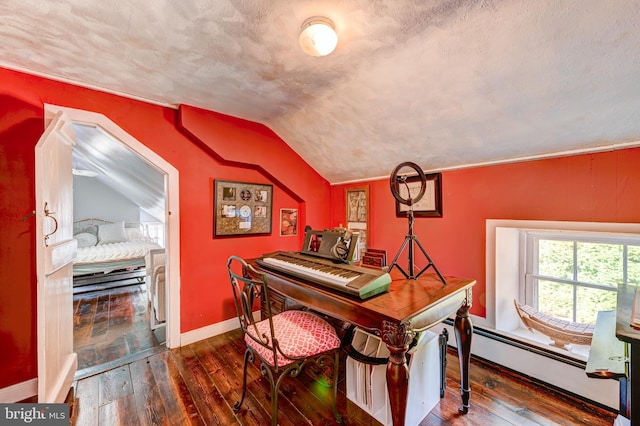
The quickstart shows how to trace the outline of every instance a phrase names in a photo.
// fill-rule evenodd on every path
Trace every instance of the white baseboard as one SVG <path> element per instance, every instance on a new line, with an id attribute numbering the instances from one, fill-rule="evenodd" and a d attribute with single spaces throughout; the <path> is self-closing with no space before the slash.
<path id="1" fill-rule="evenodd" d="M 33 397 L 37 395 L 37 386 L 38 382 L 37 377 L 29 380 L 9 386 L 4 388 L 0 388 L 0 403 L 15 403 Z"/>
<path id="2" fill-rule="evenodd" d="M 235 317 L 221 322 L 183 333 L 180 336 L 180 346 L 185 346 L 198 341 L 202 340 L 225 333 L 239 328 L 239 323 L 238 318 Z"/>
<path id="3" fill-rule="evenodd" d="M 240 328 L 238 317 L 233 317 L 233 318 L 214 324 L 184 333 L 180 334 L 180 346 L 185 346 L 195 342 L 219 335 Z M 253 312 L 255 320 L 259 320 L 260 316 L 260 311 Z"/>

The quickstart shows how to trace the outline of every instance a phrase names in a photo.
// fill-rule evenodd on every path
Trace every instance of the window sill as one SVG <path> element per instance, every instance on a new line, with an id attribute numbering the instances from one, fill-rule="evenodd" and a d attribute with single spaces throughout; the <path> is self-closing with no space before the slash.
<path id="1" fill-rule="evenodd" d="M 533 332 L 525 328 L 519 328 L 509 331 L 494 331 L 494 332 L 514 339 L 526 344 L 534 346 L 546 351 L 551 351 L 576 360 L 576 361 L 586 363 L 589 355 L 590 346 L 586 345 L 567 345 L 564 349 L 555 347 L 550 343 L 553 341 L 546 336 L 539 333 Z"/>
<path id="2" fill-rule="evenodd" d="M 475 325 L 474 321 L 474 333 L 488 338 L 494 340 L 516 347 L 559 361 L 584 369 L 589 355 L 590 346 L 584 345 L 568 345 L 568 349 L 564 349 L 558 348 L 550 344 L 553 341 L 543 334 L 533 332 L 523 327 L 510 330 L 499 330 L 488 327 L 484 325 Z M 448 320 L 444 322 L 453 326 L 453 320 Z"/>

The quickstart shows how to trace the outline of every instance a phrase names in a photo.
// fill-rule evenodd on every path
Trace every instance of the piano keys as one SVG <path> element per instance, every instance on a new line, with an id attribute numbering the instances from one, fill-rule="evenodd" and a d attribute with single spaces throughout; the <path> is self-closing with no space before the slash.
<path id="1" fill-rule="evenodd" d="M 357 297 L 363 300 L 384 292 L 388 291 L 391 283 L 391 277 L 386 271 L 339 263 L 294 252 L 285 252 L 281 251 L 265 255 L 255 260 L 257 264 L 264 268 L 309 281 L 313 283 Z"/>

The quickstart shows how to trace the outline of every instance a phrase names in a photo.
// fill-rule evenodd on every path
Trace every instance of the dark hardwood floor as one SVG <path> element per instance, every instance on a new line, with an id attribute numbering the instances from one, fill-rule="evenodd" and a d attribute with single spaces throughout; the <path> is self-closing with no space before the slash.
<path id="1" fill-rule="evenodd" d="M 75 381 L 68 400 L 72 407 L 72 425 L 270 425 L 270 409 L 269 386 L 255 366 L 249 368 L 248 394 L 241 411 L 235 415 L 231 406 L 240 398 L 244 344 L 240 331 L 234 331 L 176 349 L 163 351 L 125 364 L 111 370 Z M 471 408 L 467 415 L 458 414 L 457 409 L 460 403 L 458 361 L 454 351 L 449 349 L 445 395 L 420 425 L 612 425 L 615 418 L 615 414 L 566 395 L 559 393 L 480 361 L 472 358 L 471 373 Z M 295 426 L 335 424 L 329 404 L 330 391 L 317 380 L 319 373 L 307 367 L 298 379 L 287 378 L 282 386 L 279 401 L 278 424 Z M 337 404 L 346 425 L 374 425 L 379 424 L 345 397 L 344 367 L 346 362 L 342 356 L 338 399 Z"/>
<path id="2" fill-rule="evenodd" d="M 129 357 L 138 353 L 143 353 L 159 345 L 158 339 L 150 328 L 148 304 L 145 284 L 136 284 L 97 291 L 74 294 L 73 300 L 74 318 L 74 350 L 78 355 L 78 369 L 81 373 L 86 369 L 117 362 L 117 360 Z"/>

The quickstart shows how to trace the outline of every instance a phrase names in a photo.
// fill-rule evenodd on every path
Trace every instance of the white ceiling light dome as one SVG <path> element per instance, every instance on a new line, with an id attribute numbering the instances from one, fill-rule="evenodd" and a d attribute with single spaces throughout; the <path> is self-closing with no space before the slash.
<path id="1" fill-rule="evenodd" d="M 333 22 L 327 18 L 318 16 L 314 16 L 304 21 L 302 25 L 299 40 L 302 50 L 310 56 L 318 57 L 325 56 L 333 52 L 337 45 L 338 37 Z"/>

